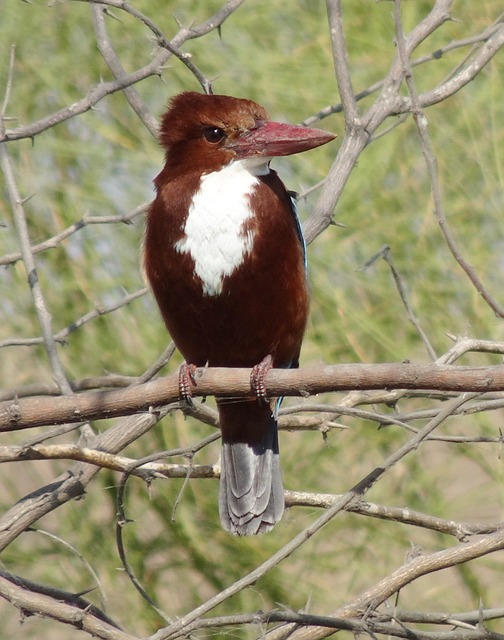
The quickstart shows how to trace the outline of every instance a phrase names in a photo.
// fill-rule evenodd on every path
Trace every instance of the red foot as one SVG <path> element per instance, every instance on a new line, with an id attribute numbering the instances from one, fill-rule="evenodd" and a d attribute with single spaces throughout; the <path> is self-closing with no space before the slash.
<path id="1" fill-rule="evenodd" d="M 265 378 L 270 369 L 273 368 L 273 358 L 269 353 L 261 362 L 253 367 L 251 372 L 250 379 L 251 386 L 255 393 L 258 399 L 266 401 L 268 400 L 266 392 L 265 382 Z"/>
<path id="2" fill-rule="evenodd" d="M 185 402 L 190 405 L 192 404 L 192 388 L 197 385 L 194 374 L 197 368 L 194 364 L 183 363 L 179 370 L 179 391 L 180 395 Z"/>

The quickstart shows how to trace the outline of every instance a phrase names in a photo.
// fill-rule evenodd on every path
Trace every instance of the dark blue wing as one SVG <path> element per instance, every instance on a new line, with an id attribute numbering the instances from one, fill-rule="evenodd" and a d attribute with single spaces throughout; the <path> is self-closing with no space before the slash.
<path id="1" fill-rule="evenodd" d="M 291 202 L 292 208 L 291 206 L 292 213 L 296 226 L 297 234 L 303 250 L 303 254 L 305 271 L 307 271 L 307 255 L 306 244 L 300 219 L 299 218 L 297 208 L 297 193 L 293 191 L 287 191 Z"/>

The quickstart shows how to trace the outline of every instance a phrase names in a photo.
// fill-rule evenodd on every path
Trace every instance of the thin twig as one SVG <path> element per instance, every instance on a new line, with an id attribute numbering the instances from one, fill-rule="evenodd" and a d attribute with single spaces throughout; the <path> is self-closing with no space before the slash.
<path id="1" fill-rule="evenodd" d="M 105 10 L 103 6 L 93 4 L 92 9 L 93 24 L 98 47 L 103 58 L 116 79 L 120 79 L 126 77 L 127 75 L 111 43 L 104 18 Z M 153 137 L 157 138 L 158 125 L 147 106 L 133 86 L 124 88 L 123 93 L 131 107 L 141 121 Z"/>
<path id="2" fill-rule="evenodd" d="M 169 451 L 155 454 L 134 462 L 122 476 L 117 491 L 116 505 L 117 509 L 116 528 L 115 526 L 116 538 L 116 544 L 123 567 L 131 582 L 141 596 L 158 614 L 166 622 L 172 623 L 169 616 L 161 609 L 152 596 L 149 595 L 136 576 L 134 571 L 128 560 L 126 548 L 123 537 L 123 530 L 124 526 L 131 522 L 127 517 L 125 511 L 125 491 L 127 483 L 135 469 L 137 469 L 150 462 L 169 456 L 174 456 L 183 455 L 192 459 L 196 453 L 218 438 L 219 434 L 213 434 L 198 443 L 182 449 Z M 186 485 L 190 476 L 190 470 L 187 470 L 182 490 Z"/>
<path id="3" fill-rule="evenodd" d="M 401 275 L 395 266 L 390 249 L 389 245 L 385 245 L 362 266 L 357 270 L 365 270 L 375 262 L 380 256 L 389 266 L 400 297 L 407 314 L 408 319 L 417 331 L 431 359 L 436 362 L 437 356 L 428 338 L 415 315 L 412 307 L 410 303 L 405 284 Z"/>
<path id="4" fill-rule="evenodd" d="M 136 207 L 132 210 L 124 214 L 104 216 L 94 216 L 86 215 L 65 229 L 44 241 L 31 246 L 31 252 L 35 254 L 58 247 L 62 242 L 88 225 L 112 224 L 119 223 L 130 224 L 134 218 L 144 213 L 147 209 L 149 202 L 145 202 Z M 23 257 L 19 251 L 15 253 L 9 254 L 0 257 L 0 266 L 14 264 Z"/>
<path id="5" fill-rule="evenodd" d="M 411 108 L 419 137 L 430 181 L 435 215 L 444 239 L 454 258 L 464 271 L 478 293 L 485 301 L 497 316 L 504 318 L 504 306 L 497 302 L 486 288 L 475 269 L 465 257 L 459 247 L 451 230 L 445 213 L 435 154 L 429 133 L 428 121 L 422 110 L 425 102 L 417 92 L 406 53 L 403 38 L 396 34 L 398 39 L 398 48 L 404 65 L 406 82 L 410 96 Z M 504 45 L 504 25 L 486 42 L 485 47 L 493 52 Z M 467 73 L 470 66 L 450 80 L 451 84 L 459 80 L 460 87 L 464 85 L 459 79 L 471 76 L 475 72 Z M 482 62 L 478 65 L 471 65 L 480 71 Z"/>
<path id="6" fill-rule="evenodd" d="M 149 291 L 148 287 L 143 287 L 130 294 L 127 294 L 118 301 L 105 307 L 101 307 L 97 306 L 93 309 L 53 335 L 54 342 L 64 343 L 68 336 L 89 322 L 97 318 L 104 316 L 130 304 L 133 301 L 143 296 Z M 32 338 L 9 338 L 0 342 L 0 348 L 15 346 L 36 346 L 44 343 L 44 337 L 36 337 Z"/>

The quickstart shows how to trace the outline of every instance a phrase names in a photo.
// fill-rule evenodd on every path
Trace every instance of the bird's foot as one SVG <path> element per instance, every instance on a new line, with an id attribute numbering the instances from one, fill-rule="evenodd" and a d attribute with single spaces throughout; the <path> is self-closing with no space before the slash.
<path id="1" fill-rule="evenodd" d="M 265 379 L 267 374 L 272 367 L 273 369 L 273 358 L 269 353 L 261 362 L 253 367 L 250 376 L 250 384 L 257 398 L 262 401 L 267 402 L 268 400 L 266 392 Z"/>
<path id="2" fill-rule="evenodd" d="M 189 406 L 193 406 L 192 395 L 193 386 L 197 386 L 195 378 L 195 372 L 197 368 L 194 364 L 183 363 L 179 370 L 179 393 L 181 397 Z"/>

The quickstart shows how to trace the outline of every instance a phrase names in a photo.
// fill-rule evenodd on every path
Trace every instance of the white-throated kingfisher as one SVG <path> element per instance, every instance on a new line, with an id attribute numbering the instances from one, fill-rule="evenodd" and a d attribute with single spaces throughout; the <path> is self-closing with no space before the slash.
<path id="1" fill-rule="evenodd" d="M 271 122 L 265 109 L 253 101 L 233 97 L 185 92 L 173 98 L 161 122 L 160 141 L 166 152 L 165 166 L 155 180 L 157 195 L 148 213 L 144 249 L 145 269 L 167 329 L 186 361 L 181 378 L 181 395 L 190 395 L 190 373 L 194 366 L 251 367 L 254 393 L 249 399 L 218 399 L 222 446 L 219 510 L 222 526 L 233 534 L 244 535 L 268 532 L 283 515 L 284 495 L 280 471 L 276 413 L 278 401 L 265 399 L 264 375 L 271 366 L 282 368 L 297 367 L 309 306 L 305 267 L 305 246 L 293 198 L 269 164 L 272 157 L 289 155 L 315 148 L 332 140 L 335 136 L 322 130 Z"/>

